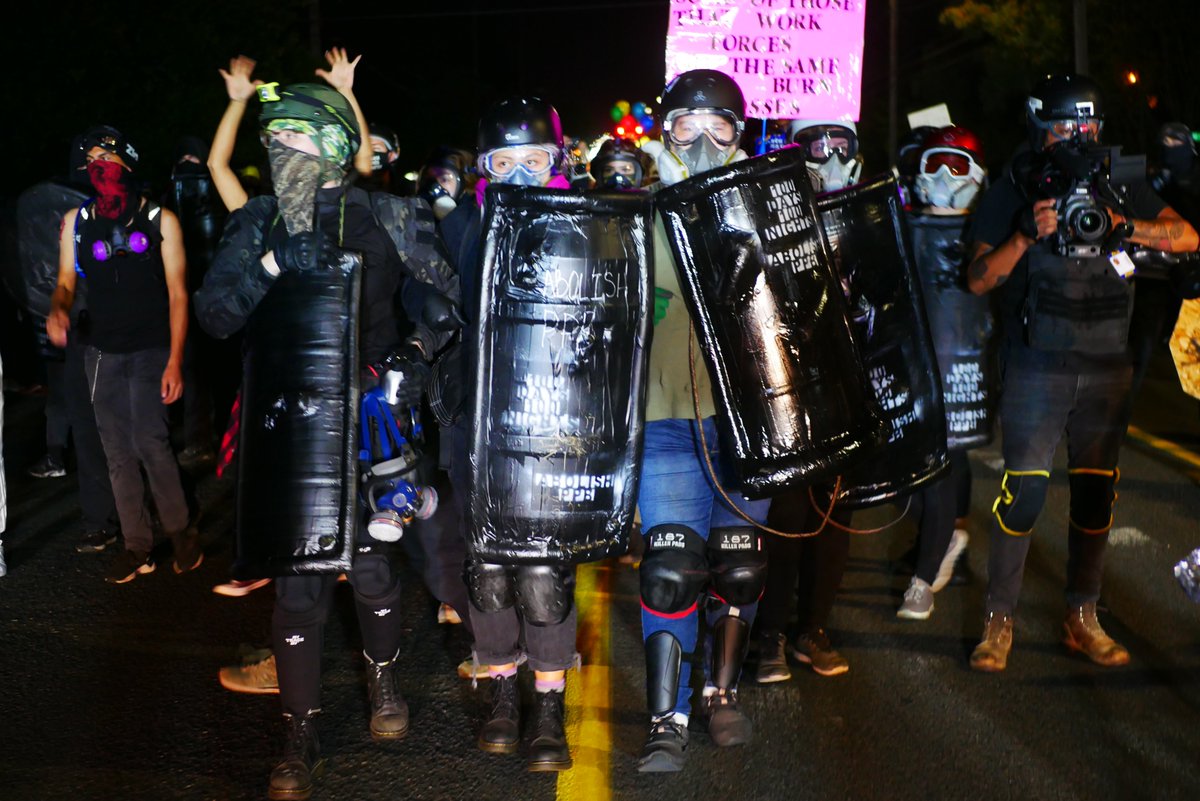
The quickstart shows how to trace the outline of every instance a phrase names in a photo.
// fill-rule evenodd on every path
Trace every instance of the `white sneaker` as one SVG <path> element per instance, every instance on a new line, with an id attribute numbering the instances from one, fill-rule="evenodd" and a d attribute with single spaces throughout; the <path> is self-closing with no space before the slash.
<path id="1" fill-rule="evenodd" d="M 951 540 L 940 564 L 935 578 L 931 586 L 933 592 L 939 592 L 947 585 L 953 576 L 955 565 L 959 556 L 966 548 L 969 540 L 969 536 L 966 530 L 960 528 L 954 530 Z"/>
<path id="2" fill-rule="evenodd" d="M 914 576 L 909 587 L 905 593 L 903 602 L 896 614 L 897 618 L 913 620 L 925 620 L 929 617 L 934 607 L 933 591 L 931 585 Z"/>

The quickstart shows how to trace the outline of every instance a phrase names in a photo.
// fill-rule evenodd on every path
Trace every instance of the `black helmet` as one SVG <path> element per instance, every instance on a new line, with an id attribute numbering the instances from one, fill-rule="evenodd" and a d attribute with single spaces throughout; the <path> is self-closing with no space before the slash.
<path id="1" fill-rule="evenodd" d="M 677 76 L 665 87 L 659 107 L 660 120 L 665 120 L 674 111 L 694 109 L 712 109 L 726 111 L 737 120 L 739 133 L 744 128 L 745 110 L 744 96 L 736 82 L 727 75 L 715 70 L 699 69 L 686 72 Z"/>
<path id="2" fill-rule="evenodd" d="M 85 157 L 92 148 L 99 147 L 121 157 L 130 170 L 135 169 L 139 161 L 139 155 L 136 149 L 126 136 L 112 126 L 100 125 L 88 129 L 79 141 L 79 147 Z"/>
<path id="3" fill-rule="evenodd" d="M 629 188 L 637 188 L 641 186 L 646 169 L 645 154 L 635 144 L 623 139 L 609 139 L 604 142 L 597 154 L 591 161 L 590 166 L 592 174 L 598 185 L 607 188 L 624 188 L 620 182 L 610 186 L 606 183 L 603 173 L 606 166 L 614 162 L 627 162 L 633 164 L 635 168 L 634 175 L 625 186 Z"/>
<path id="4" fill-rule="evenodd" d="M 452 172 L 458 180 L 455 193 L 447 193 L 453 200 L 458 200 L 463 193 L 474 159 L 468 150 L 443 145 L 438 147 L 429 155 L 421 169 L 418 184 L 418 195 L 427 196 L 432 204 L 436 191 L 434 187 L 439 186 L 435 170 Z"/>
<path id="5" fill-rule="evenodd" d="M 899 143 L 897 153 L 897 168 L 901 177 L 911 181 L 917 171 L 920 157 L 923 150 L 923 144 L 928 137 L 940 129 L 936 126 L 924 125 L 912 129 L 902 137 Z"/>
<path id="6" fill-rule="evenodd" d="M 264 125 L 272 120 L 283 119 L 304 120 L 319 124 L 332 124 L 342 126 L 351 144 L 351 154 L 357 151 L 361 143 L 361 136 L 352 107 L 343 95 L 331 87 L 319 84 L 297 83 L 275 90 L 276 84 L 267 84 L 259 88 L 262 102 L 260 121 Z"/>
<path id="7" fill-rule="evenodd" d="M 1056 123 L 1067 121 L 1074 123 L 1078 127 L 1073 138 L 1097 140 L 1103 119 L 1103 102 L 1099 88 L 1095 82 L 1087 76 L 1075 74 L 1047 75 L 1034 86 L 1027 100 L 1026 107 L 1027 128 L 1031 146 L 1035 151 L 1043 149 L 1046 133 Z"/>
<path id="8" fill-rule="evenodd" d="M 478 130 L 478 149 L 481 156 L 489 151 L 507 147 L 554 144 L 561 152 L 563 145 L 562 128 L 558 113 L 552 105 L 537 97 L 517 97 L 504 100 L 494 105 L 480 120 Z"/>

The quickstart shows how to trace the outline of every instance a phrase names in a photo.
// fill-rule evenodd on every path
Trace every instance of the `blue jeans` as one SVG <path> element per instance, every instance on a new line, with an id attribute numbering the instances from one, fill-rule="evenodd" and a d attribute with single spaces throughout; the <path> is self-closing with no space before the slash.
<path id="1" fill-rule="evenodd" d="M 1050 471 L 1055 451 L 1065 433 L 1067 441 L 1069 470 L 1115 470 L 1130 414 L 1132 366 L 1085 372 L 1058 372 L 1012 365 L 1006 371 L 1000 405 L 1000 419 L 1006 472 Z M 1007 535 L 1001 528 L 999 518 L 993 517 L 988 565 L 987 611 L 1012 615 L 1017 603 L 1031 537 Z M 1068 542 L 1067 599 L 1072 606 L 1099 599 L 1107 534 L 1086 534 L 1071 526 Z M 1072 497 L 1072 507 L 1079 507 L 1080 499 Z"/>
<path id="2" fill-rule="evenodd" d="M 647 422 L 645 429 L 644 453 L 638 502 L 643 532 L 665 523 L 686 525 L 706 540 L 711 528 L 750 525 L 729 507 L 714 485 L 702 455 L 697 423 L 693 420 L 667 419 Z M 696 608 L 682 617 L 666 617 L 650 611 L 643 604 L 642 619 L 644 640 L 661 631 L 667 631 L 678 641 L 685 656 L 693 654 L 698 640 L 699 620 Z M 721 482 L 727 488 L 733 484 L 732 474 L 720 457 L 715 417 L 703 420 L 703 430 L 711 460 Z M 733 608 L 710 594 L 707 615 L 710 625 L 721 616 L 734 613 L 752 626 L 758 603 Z M 764 523 L 770 500 L 750 501 L 736 491 L 726 489 L 739 508 L 755 521 Z M 687 715 L 690 708 L 690 661 L 685 657 L 681 669 L 675 711 Z M 707 658 L 712 638 L 707 636 L 705 646 L 705 671 L 710 670 L 711 660 Z"/>

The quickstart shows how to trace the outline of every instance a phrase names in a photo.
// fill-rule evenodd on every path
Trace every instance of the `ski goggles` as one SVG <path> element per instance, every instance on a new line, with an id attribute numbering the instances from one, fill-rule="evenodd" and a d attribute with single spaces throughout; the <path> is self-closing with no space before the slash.
<path id="1" fill-rule="evenodd" d="M 486 152 L 479 159 L 479 166 L 487 173 L 497 177 L 505 177 L 521 166 L 532 175 L 542 175 L 553 167 L 560 154 L 558 147 L 546 145 L 525 145 L 497 149 Z"/>
<path id="2" fill-rule="evenodd" d="M 674 144 L 682 146 L 690 145 L 706 134 L 718 145 L 727 147 L 736 143 L 742 134 L 744 124 L 727 110 L 714 108 L 701 108 L 699 109 L 681 109 L 669 113 L 664 122 L 664 130 L 670 141 Z"/>
<path id="3" fill-rule="evenodd" d="M 944 166 L 952 176 L 982 179 L 983 169 L 969 154 L 961 150 L 949 148 L 932 148 L 922 153 L 920 163 L 919 173 L 935 174 Z"/>
<path id="4" fill-rule="evenodd" d="M 844 164 L 854 158 L 858 152 L 858 140 L 853 131 L 843 126 L 814 126 L 800 130 L 793 139 L 793 143 L 801 146 L 805 151 L 806 160 L 817 163 L 826 163 L 836 155 Z"/>

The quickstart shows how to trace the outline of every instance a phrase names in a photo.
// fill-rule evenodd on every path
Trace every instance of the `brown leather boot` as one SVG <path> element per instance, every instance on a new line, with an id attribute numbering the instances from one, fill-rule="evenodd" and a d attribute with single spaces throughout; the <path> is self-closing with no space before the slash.
<path id="1" fill-rule="evenodd" d="M 1064 643 L 1070 649 L 1084 654 L 1094 663 L 1103 666 L 1110 667 L 1128 664 L 1130 656 L 1128 651 L 1106 634 L 1097 619 L 1095 602 L 1090 602 L 1069 609 L 1064 625 Z"/>
<path id="2" fill-rule="evenodd" d="M 999 672 L 1006 669 L 1008 655 L 1012 647 L 1013 631 L 1012 616 L 992 611 L 986 618 L 983 639 L 975 648 L 970 657 L 970 665 L 972 669 L 985 672 Z"/>

